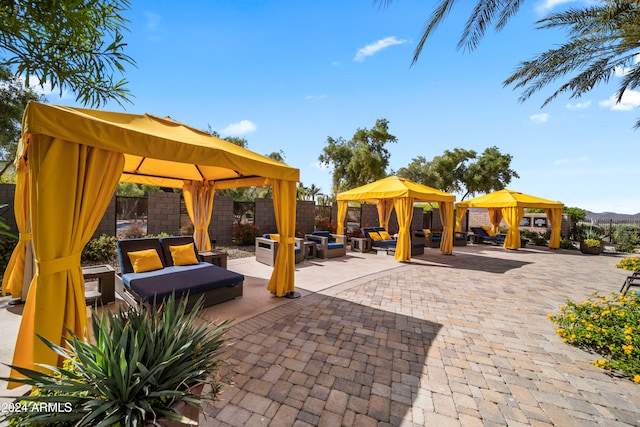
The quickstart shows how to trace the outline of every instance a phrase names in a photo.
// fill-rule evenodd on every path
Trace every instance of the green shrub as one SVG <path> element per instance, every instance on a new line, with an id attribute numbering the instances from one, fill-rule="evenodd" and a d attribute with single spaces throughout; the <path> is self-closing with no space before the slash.
<path id="1" fill-rule="evenodd" d="M 621 224 L 617 225 L 613 233 L 613 237 L 616 244 L 615 251 L 633 253 L 638 246 L 640 246 L 640 230 L 637 226 L 629 224 Z"/>
<path id="2" fill-rule="evenodd" d="M 563 249 L 568 249 L 577 250 L 577 249 L 572 241 L 567 239 L 563 239 L 560 243 L 560 248 Z"/>
<path id="3" fill-rule="evenodd" d="M 52 371 L 44 373 L 25 368 L 13 367 L 25 378 L 2 378 L 34 387 L 31 394 L 20 398 L 20 407 L 38 405 L 38 410 L 14 411 L 5 412 L 0 415 L 0 422 L 5 421 L 11 426 L 32 426 L 40 423 L 48 425 L 100 425 L 141 426 L 154 424 L 160 417 L 185 423 L 191 420 L 175 412 L 174 407 L 179 401 L 199 407 L 205 398 L 192 390 L 200 384 L 209 384 L 213 389 L 208 399 L 216 400 L 222 386 L 216 375 L 218 359 L 225 344 L 224 333 L 229 322 L 214 324 L 200 322 L 197 317 L 203 302 L 202 297 L 190 313 L 186 313 L 187 298 L 183 298 L 177 303 L 172 295 L 162 306 L 143 305 L 126 311 L 119 306 L 116 313 L 106 311 L 101 317 L 94 313 L 91 324 L 94 342 L 87 342 L 73 335 L 67 343 L 68 350 L 42 338 L 46 345 L 62 357 L 65 361 L 62 367 L 47 366 Z"/>
<path id="4" fill-rule="evenodd" d="M 83 249 L 81 256 L 81 264 L 84 265 L 100 264 L 101 263 L 105 264 L 112 263 L 117 258 L 116 245 L 116 238 L 113 236 L 108 236 L 104 234 L 99 237 L 100 238 L 90 240 Z"/>
<path id="5" fill-rule="evenodd" d="M 232 229 L 232 233 L 234 241 L 237 245 L 244 246 L 255 245 L 255 238 L 261 234 L 259 228 L 251 224 L 235 224 Z"/>
<path id="6" fill-rule="evenodd" d="M 595 293 L 593 298 L 578 304 L 568 300 L 566 305 L 560 307 L 561 314 L 556 315 L 552 314 L 547 315 L 558 327 L 555 332 L 567 343 L 598 354 L 602 357 L 594 360 L 593 364 L 609 371 L 616 371 L 640 383 L 640 309 L 640 296 L 634 292 L 625 295 L 612 293 L 608 298 Z"/>
<path id="7" fill-rule="evenodd" d="M 0 241 L 0 273 L 4 272 L 7 266 L 13 252 L 18 242 L 18 240 L 14 238 L 2 238 Z"/>

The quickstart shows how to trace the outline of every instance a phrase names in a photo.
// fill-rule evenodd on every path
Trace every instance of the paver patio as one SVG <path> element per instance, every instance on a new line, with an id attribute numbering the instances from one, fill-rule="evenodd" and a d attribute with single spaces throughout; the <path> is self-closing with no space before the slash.
<path id="1" fill-rule="evenodd" d="M 613 377 L 590 363 L 596 356 L 561 342 L 546 314 L 554 312 L 568 299 L 583 301 L 597 291 L 603 294 L 618 291 L 627 273 L 613 266 L 621 256 L 608 255 L 588 256 L 578 252 L 530 247 L 514 252 L 486 245 L 456 247 L 451 257 L 433 249 L 405 264 L 374 254 L 348 253 L 347 257 L 296 264 L 296 287 L 304 296 L 295 300 L 271 298 L 265 288 L 271 269 L 251 260 L 230 260 L 228 268 L 246 275 L 244 298 L 207 309 L 200 315 L 207 320 L 236 318 L 227 334 L 232 343 L 220 368 L 225 386 L 220 401 L 206 405 L 200 426 L 338 426 L 455 426 L 528 425 L 539 426 L 640 425 L 640 386 L 627 379 Z M 4 363 L 10 362 L 4 349 L 0 354 Z M 3 327 L 7 314 L 0 314 Z"/>

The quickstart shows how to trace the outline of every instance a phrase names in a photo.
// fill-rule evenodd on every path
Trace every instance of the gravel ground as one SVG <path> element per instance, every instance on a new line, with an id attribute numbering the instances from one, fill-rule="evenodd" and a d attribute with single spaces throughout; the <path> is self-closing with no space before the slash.
<path id="1" fill-rule="evenodd" d="M 214 250 L 225 251 L 228 253 L 228 259 L 233 259 L 251 257 L 255 257 L 255 246 L 216 246 Z"/>

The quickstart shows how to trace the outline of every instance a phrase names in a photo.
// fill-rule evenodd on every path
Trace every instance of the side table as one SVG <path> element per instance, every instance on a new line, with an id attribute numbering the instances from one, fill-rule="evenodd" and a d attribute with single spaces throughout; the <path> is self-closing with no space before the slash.
<path id="1" fill-rule="evenodd" d="M 354 252 L 369 252 L 371 249 L 371 239 L 367 238 L 351 238 L 351 250 Z"/>
<path id="2" fill-rule="evenodd" d="M 105 304 L 110 303 L 115 301 L 115 271 L 111 265 L 98 265 L 92 266 L 82 267 L 82 272 L 85 282 L 95 280 L 97 280 L 97 290 L 93 290 L 87 291 L 85 286 L 85 297 L 86 301 L 92 303 Z"/>
<path id="3" fill-rule="evenodd" d="M 212 251 L 207 251 L 199 252 L 199 256 L 201 257 L 203 261 L 215 265 L 225 269 L 227 268 L 227 262 L 228 254 L 227 252 L 211 250 Z"/>
<path id="4" fill-rule="evenodd" d="M 468 241 L 473 244 L 479 244 L 480 242 L 480 236 L 475 234 L 468 234 L 467 237 Z"/>
<path id="5" fill-rule="evenodd" d="M 304 259 L 310 259 L 317 258 L 317 247 L 316 242 L 310 241 L 304 241 L 303 243 L 304 255 Z"/>

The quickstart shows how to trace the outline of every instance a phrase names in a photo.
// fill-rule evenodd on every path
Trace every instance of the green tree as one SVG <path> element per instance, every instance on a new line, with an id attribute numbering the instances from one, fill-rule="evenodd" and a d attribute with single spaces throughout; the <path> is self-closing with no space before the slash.
<path id="1" fill-rule="evenodd" d="M 4 64 L 15 68 L 17 75 L 25 76 L 27 87 L 31 77 L 37 77 L 41 86 L 50 85 L 52 89 L 58 88 L 61 94 L 66 87 L 76 95 L 76 101 L 97 108 L 111 100 L 121 103 L 129 100 L 130 93 L 126 86 L 126 79 L 115 80 L 114 72 L 123 73 L 125 64 L 135 65 L 134 60 L 124 53 L 123 31 L 127 21 L 122 14 L 130 5 L 129 0 L 60 0 L 56 1 L 5 1 L 0 4 L 0 51 L 5 57 Z"/>
<path id="2" fill-rule="evenodd" d="M 0 178 L 11 165 L 16 155 L 18 141 L 21 135 L 21 123 L 23 114 L 27 104 L 31 100 L 42 100 L 42 97 L 37 94 L 33 89 L 26 87 L 20 78 L 12 74 L 8 66 L 0 64 L 0 162 L 4 165 L 0 165 Z"/>
<path id="3" fill-rule="evenodd" d="M 546 51 L 530 61 L 521 62 L 514 73 L 504 81 L 504 85 L 523 90 L 520 101 L 526 100 L 535 93 L 561 79 L 568 78 L 543 103 L 542 107 L 564 92 L 572 98 L 577 98 L 592 90 L 598 83 L 606 83 L 618 70 L 626 70 L 616 93 L 617 101 L 620 102 L 626 90 L 638 88 L 640 84 L 640 63 L 635 60 L 639 52 L 640 26 L 640 2 L 627 0 L 606 0 L 582 9 L 572 8 L 564 12 L 550 15 L 537 22 L 537 29 L 567 30 L 569 40 L 559 47 Z M 500 32 L 518 11 L 524 0 L 501 1 L 497 0 L 478 0 L 467 20 L 458 43 L 458 49 L 473 50 L 478 46 L 486 31 L 491 27 Z M 430 15 L 414 52 L 412 64 L 418 60 L 427 40 L 456 4 L 456 0 L 440 0 Z M 377 3 L 390 4 L 394 0 L 373 0 Z M 634 127 L 640 127 L 640 119 Z"/>
<path id="4" fill-rule="evenodd" d="M 506 154 L 502 154 L 497 147 L 488 147 L 479 157 L 474 150 L 467 150 L 456 148 L 452 151 L 446 150 L 443 155 L 434 157 L 430 162 L 420 155 L 416 158 L 405 168 L 401 168 L 397 171 L 398 175 L 425 185 L 430 186 L 448 192 L 455 192 L 463 194 L 462 200 L 471 195 L 479 193 L 486 193 L 505 188 L 513 178 L 519 178 L 518 174 L 509 167 L 513 156 Z"/>
<path id="5" fill-rule="evenodd" d="M 397 138 L 388 132 L 389 121 L 383 118 L 377 120 L 373 129 L 358 129 L 351 140 L 345 141 L 342 137 L 335 139 L 331 137 L 327 137 L 327 146 L 323 148 L 323 153 L 318 157 L 321 164 L 333 167 L 332 180 L 332 190 L 334 194 L 369 183 L 387 176 L 386 170 L 389 164 L 390 152 L 384 147 L 388 143 L 397 143 Z"/>

